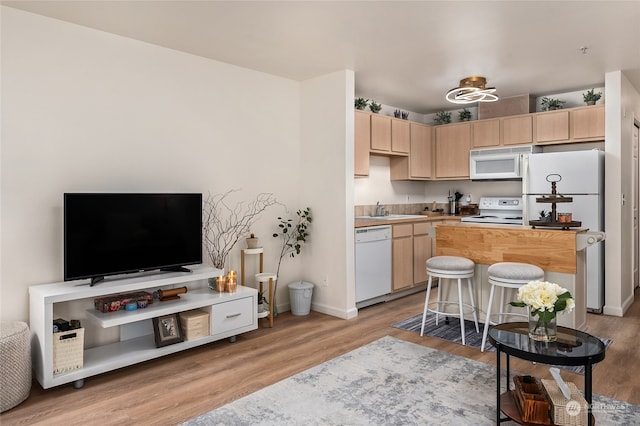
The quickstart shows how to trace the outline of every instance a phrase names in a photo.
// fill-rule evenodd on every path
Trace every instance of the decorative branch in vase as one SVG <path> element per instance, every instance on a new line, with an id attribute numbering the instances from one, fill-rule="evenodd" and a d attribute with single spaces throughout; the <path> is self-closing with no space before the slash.
<path id="1" fill-rule="evenodd" d="M 248 203 L 238 202 L 233 207 L 229 205 L 228 198 L 235 190 L 230 190 L 221 194 L 209 195 L 203 204 L 203 237 L 206 251 L 213 266 L 218 269 L 224 270 L 230 252 L 239 240 L 249 234 L 251 228 L 263 211 L 278 202 L 271 193 L 259 193 L 254 200 Z"/>
<path id="2" fill-rule="evenodd" d="M 307 240 L 310 234 L 309 228 L 312 221 L 311 209 L 308 206 L 306 209 L 296 211 L 297 222 L 294 224 L 292 219 L 285 219 L 278 216 L 278 225 L 279 231 L 273 234 L 273 237 L 281 239 L 281 247 L 276 274 L 277 277 L 274 290 L 274 300 L 272 304 L 274 316 L 277 316 L 277 306 L 275 302 L 277 286 L 280 276 L 280 270 L 283 259 L 288 256 L 292 258 L 301 253 L 302 246 Z"/>

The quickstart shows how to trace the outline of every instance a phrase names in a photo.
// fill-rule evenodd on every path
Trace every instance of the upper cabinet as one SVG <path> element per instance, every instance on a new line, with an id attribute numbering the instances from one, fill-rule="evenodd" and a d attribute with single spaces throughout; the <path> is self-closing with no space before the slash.
<path id="1" fill-rule="evenodd" d="M 370 151 L 378 151 L 386 153 L 391 152 L 391 121 L 390 117 L 370 114 L 371 126 L 371 130 Z"/>
<path id="2" fill-rule="evenodd" d="M 567 142 L 569 141 L 569 110 L 555 110 L 557 111 L 552 111 L 536 114 L 535 119 L 535 141 L 542 144 L 550 142 L 558 143 Z"/>
<path id="3" fill-rule="evenodd" d="M 451 124 L 435 127 L 435 177 L 438 179 L 469 179 L 469 153 L 471 146 L 471 122 Z"/>
<path id="4" fill-rule="evenodd" d="M 407 157 L 392 157 L 390 163 L 390 176 L 391 180 L 426 180 L 432 177 L 433 148 L 432 139 L 432 127 L 414 122 L 405 122 L 409 124 L 410 146 L 410 155 Z"/>
<path id="5" fill-rule="evenodd" d="M 596 105 L 563 110 L 559 110 L 535 114 L 535 144 L 540 145 L 569 143 L 593 141 L 600 141 L 604 140 L 604 130 L 605 118 L 604 105 Z"/>
<path id="6" fill-rule="evenodd" d="M 500 125 L 500 119 L 489 119 L 487 120 L 480 120 L 472 122 L 472 148 L 481 148 L 496 147 L 501 144 Z"/>
<path id="7" fill-rule="evenodd" d="M 501 118 L 503 134 L 503 145 L 510 145 L 533 144 L 533 115 L 530 114 L 515 116 Z"/>
<path id="8" fill-rule="evenodd" d="M 581 141 L 604 140 L 605 132 L 605 114 L 604 105 L 597 105 L 595 106 L 590 106 L 574 109 L 570 111 L 571 138 L 575 141 Z"/>
<path id="9" fill-rule="evenodd" d="M 365 112 L 355 110 L 354 132 L 355 134 L 354 144 L 355 148 L 354 163 L 354 172 L 355 176 L 369 176 L 369 171 L 370 159 L 369 155 L 371 136 L 371 128 L 370 115 Z"/>

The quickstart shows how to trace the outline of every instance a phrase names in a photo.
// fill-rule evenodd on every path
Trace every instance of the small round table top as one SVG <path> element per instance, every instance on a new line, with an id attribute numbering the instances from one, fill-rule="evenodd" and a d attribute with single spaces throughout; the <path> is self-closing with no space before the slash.
<path id="1" fill-rule="evenodd" d="M 522 359 L 549 364 L 571 366 L 593 364 L 602 361 L 605 357 L 606 346 L 600 339 L 582 331 L 559 326 L 557 328 L 557 342 L 541 342 L 528 338 L 528 322 L 515 322 L 499 324 L 490 328 L 488 336 L 491 343 L 496 347 L 500 344 L 501 351 Z"/>

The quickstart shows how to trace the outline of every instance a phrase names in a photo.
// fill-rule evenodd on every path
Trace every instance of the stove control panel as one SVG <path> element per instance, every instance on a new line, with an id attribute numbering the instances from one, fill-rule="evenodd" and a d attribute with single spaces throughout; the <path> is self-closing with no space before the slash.
<path id="1" fill-rule="evenodd" d="M 522 210 L 522 197 L 481 197 L 479 202 L 479 206 L 480 210 Z"/>

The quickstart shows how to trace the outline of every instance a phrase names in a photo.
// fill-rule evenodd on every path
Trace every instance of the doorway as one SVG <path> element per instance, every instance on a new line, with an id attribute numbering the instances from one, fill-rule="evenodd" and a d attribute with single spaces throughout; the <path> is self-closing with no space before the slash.
<path id="1" fill-rule="evenodd" d="M 632 295 L 636 287 L 640 286 L 639 279 L 640 251 L 640 234 L 638 214 L 640 199 L 640 162 L 638 150 L 639 150 L 640 140 L 639 132 L 640 128 L 640 123 L 636 120 L 634 123 L 632 139 L 633 147 L 633 213 L 633 233 L 634 237 L 633 248 L 633 266 Z"/>

